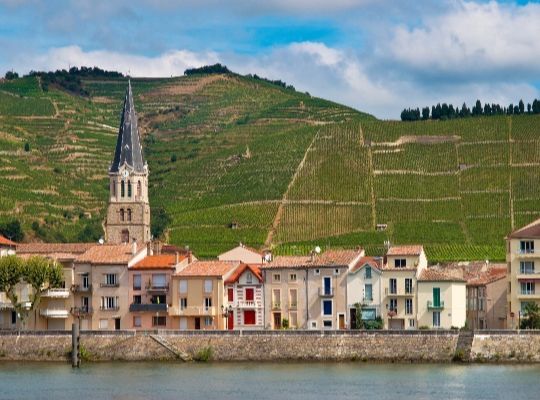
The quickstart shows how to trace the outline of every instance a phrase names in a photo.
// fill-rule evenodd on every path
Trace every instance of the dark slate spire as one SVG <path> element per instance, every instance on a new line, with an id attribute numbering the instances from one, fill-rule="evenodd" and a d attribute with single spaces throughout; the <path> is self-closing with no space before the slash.
<path id="1" fill-rule="evenodd" d="M 130 81 L 128 81 L 128 86 L 125 97 L 124 105 L 122 113 L 121 120 L 113 162 L 110 168 L 110 172 L 114 173 L 119 171 L 120 167 L 125 164 L 131 167 L 137 172 L 145 172 L 145 164 L 143 156 L 138 129 L 137 117 L 134 106 Z"/>

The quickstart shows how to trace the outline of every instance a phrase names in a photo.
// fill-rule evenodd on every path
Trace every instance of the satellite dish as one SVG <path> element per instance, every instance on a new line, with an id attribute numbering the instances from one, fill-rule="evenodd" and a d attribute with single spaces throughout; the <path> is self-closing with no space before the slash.
<path id="1" fill-rule="evenodd" d="M 266 262 L 270 262 L 272 257 L 270 253 L 266 253 L 264 257 Z"/>
<path id="2" fill-rule="evenodd" d="M 316 246 L 314 250 L 315 250 L 315 253 L 320 254 L 321 252 L 321 248 L 318 246 Z"/>
<path id="3" fill-rule="evenodd" d="M 100 245 L 103 245 L 104 243 L 104 239 L 102 238 L 100 238 L 98 242 L 99 242 Z"/>

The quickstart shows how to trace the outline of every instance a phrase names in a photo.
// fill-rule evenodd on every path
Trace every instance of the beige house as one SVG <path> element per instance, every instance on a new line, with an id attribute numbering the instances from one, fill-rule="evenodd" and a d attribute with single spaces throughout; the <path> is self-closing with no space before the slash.
<path id="1" fill-rule="evenodd" d="M 265 327 L 271 329 L 281 329 L 285 318 L 290 328 L 309 329 L 344 329 L 348 327 L 347 288 L 347 278 L 348 272 L 364 255 L 364 250 L 330 250 L 319 255 L 314 252 L 311 256 L 279 256 L 269 263 L 262 266 L 264 285 L 265 319 Z"/>
<path id="2" fill-rule="evenodd" d="M 453 327 L 460 328 L 465 326 L 466 318 L 466 281 L 463 276 L 463 270 L 448 268 L 437 266 L 423 268 L 417 280 L 417 321 L 418 327 L 426 327 L 432 329 L 449 329 Z"/>
<path id="3" fill-rule="evenodd" d="M 348 271 L 347 282 L 347 299 L 349 314 L 349 326 L 352 330 L 357 328 L 356 323 L 357 304 L 361 304 L 362 320 L 373 320 L 381 316 L 381 305 L 383 288 L 382 287 L 383 278 L 382 277 L 382 259 L 373 257 L 363 257 Z"/>
<path id="4" fill-rule="evenodd" d="M 241 264 L 225 282 L 227 294 L 227 303 L 225 304 L 228 314 L 227 328 L 230 330 L 235 329 L 260 329 L 264 328 L 264 304 L 263 281 L 262 274 L 259 266 L 245 264 Z"/>
<path id="5" fill-rule="evenodd" d="M 245 264 L 252 265 L 260 265 L 265 261 L 263 253 L 260 252 L 241 243 L 238 246 L 217 256 L 218 260 L 223 261 L 237 261 Z"/>
<path id="6" fill-rule="evenodd" d="M 17 244 L 6 238 L 0 234 L 0 257 L 6 256 L 8 255 L 15 254 L 16 252 L 16 248 Z"/>
<path id="7" fill-rule="evenodd" d="M 384 323 L 385 329 L 412 329 L 417 328 L 417 306 L 416 291 L 417 279 L 420 274 L 427 266 L 427 259 L 422 245 L 407 245 L 405 246 L 393 246 L 389 248 L 386 257 L 386 261 L 383 267 L 383 285 L 382 316 Z"/>
<path id="8" fill-rule="evenodd" d="M 217 330 L 227 329 L 230 316 L 224 283 L 234 272 L 239 266 L 240 262 L 210 261 L 195 261 L 179 270 L 172 278 L 172 305 L 169 309 L 169 315 L 172 320 L 171 324 L 174 329 L 189 330 Z"/>
<path id="9" fill-rule="evenodd" d="M 526 317 L 525 312 L 525 307 L 528 303 L 533 302 L 540 305 L 540 288 L 536 291 L 536 284 L 540 282 L 540 218 L 527 225 L 511 233 L 506 239 L 506 259 L 508 266 L 507 320 L 510 327 L 518 327 L 520 319 Z"/>

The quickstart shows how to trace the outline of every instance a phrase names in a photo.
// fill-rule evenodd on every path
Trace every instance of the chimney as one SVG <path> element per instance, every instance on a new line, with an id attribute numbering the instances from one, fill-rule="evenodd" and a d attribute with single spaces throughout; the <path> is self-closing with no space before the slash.
<path id="1" fill-rule="evenodd" d="M 188 264 L 191 264 L 193 260 L 192 253 L 192 252 L 190 249 L 188 252 Z"/>
<path id="2" fill-rule="evenodd" d="M 175 264 L 176 266 L 179 262 L 179 253 L 177 252 L 175 252 Z"/>
<path id="3" fill-rule="evenodd" d="M 153 255 L 153 251 L 152 242 L 149 241 L 147 244 L 147 254 L 148 256 L 152 256 Z"/>
<path id="4" fill-rule="evenodd" d="M 133 240 L 132 245 L 132 255 L 136 255 L 137 251 L 137 244 L 136 240 Z"/>

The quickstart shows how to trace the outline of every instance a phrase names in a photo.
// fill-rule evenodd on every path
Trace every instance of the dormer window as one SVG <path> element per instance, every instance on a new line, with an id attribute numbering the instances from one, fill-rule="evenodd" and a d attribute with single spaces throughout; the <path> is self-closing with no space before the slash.
<path id="1" fill-rule="evenodd" d="M 406 263 L 406 259 L 395 259 L 395 268 L 405 268 L 407 267 Z"/>
<path id="2" fill-rule="evenodd" d="M 251 272 L 247 272 L 246 277 L 246 283 L 251 284 L 253 279 L 252 273 Z"/>

